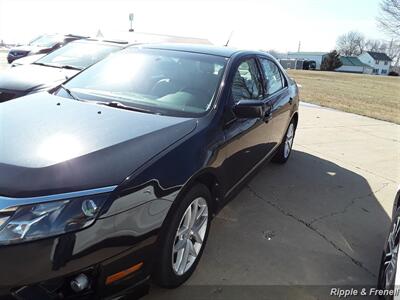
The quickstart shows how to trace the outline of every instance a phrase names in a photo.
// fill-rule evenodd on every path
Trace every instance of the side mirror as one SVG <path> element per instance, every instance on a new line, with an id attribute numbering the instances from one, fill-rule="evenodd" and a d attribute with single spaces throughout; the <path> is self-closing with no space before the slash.
<path id="1" fill-rule="evenodd" d="M 234 105 L 233 110 L 234 113 L 237 118 L 263 118 L 265 114 L 265 106 L 263 102 L 259 100 L 240 100 Z"/>

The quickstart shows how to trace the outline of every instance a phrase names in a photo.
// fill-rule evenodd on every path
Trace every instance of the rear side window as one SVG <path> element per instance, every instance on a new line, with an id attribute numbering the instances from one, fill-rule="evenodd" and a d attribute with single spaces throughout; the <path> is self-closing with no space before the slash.
<path id="1" fill-rule="evenodd" d="M 262 99 L 263 95 L 262 86 L 260 78 L 261 78 L 255 59 L 249 59 L 242 62 L 239 66 L 235 73 L 232 85 L 232 94 L 234 102 L 236 102 L 242 99 Z"/>
<path id="2" fill-rule="evenodd" d="M 267 95 L 271 95 L 282 89 L 284 87 L 284 83 L 283 78 L 278 66 L 273 62 L 267 59 L 261 59 L 261 63 L 263 67 L 266 81 L 266 87 Z"/>

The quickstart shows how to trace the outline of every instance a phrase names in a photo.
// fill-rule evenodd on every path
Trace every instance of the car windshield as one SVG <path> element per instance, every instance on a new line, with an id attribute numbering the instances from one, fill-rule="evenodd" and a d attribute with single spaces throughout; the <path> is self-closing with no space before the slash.
<path id="1" fill-rule="evenodd" d="M 39 37 L 33 40 L 29 43 L 30 46 L 45 47 L 51 47 L 53 46 L 62 40 L 62 39 L 60 36 L 56 35 L 42 35 L 44 36 L 39 36 Z"/>
<path id="2" fill-rule="evenodd" d="M 109 54 L 122 48 L 116 45 L 104 44 L 88 42 L 72 42 L 61 48 L 55 51 L 36 61 L 35 64 L 42 64 L 50 66 L 59 67 L 64 67 L 66 66 L 78 69 L 83 69 L 97 62 L 105 57 Z"/>
<path id="3" fill-rule="evenodd" d="M 126 106 L 143 109 L 156 113 L 183 116 L 197 115 L 205 113 L 210 107 L 223 73 L 227 58 L 210 55 L 168 50 L 144 49 L 134 48 L 127 49 L 102 61 L 83 72 L 66 83 L 65 86 L 80 99 L 111 102 L 116 100 Z M 57 94 L 68 97 L 64 89 L 60 89 Z"/>

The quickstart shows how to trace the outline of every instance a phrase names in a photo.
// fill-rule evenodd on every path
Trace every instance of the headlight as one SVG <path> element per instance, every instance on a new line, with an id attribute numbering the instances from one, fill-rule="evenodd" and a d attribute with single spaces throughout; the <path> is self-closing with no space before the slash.
<path id="1" fill-rule="evenodd" d="M 62 234 L 79 230 L 87 227 L 93 224 L 109 194 L 96 195 L 70 199 L 22 206 L 9 208 L 4 210 L 0 210 L 0 244 L 11 244 L 34 240 Z"/>

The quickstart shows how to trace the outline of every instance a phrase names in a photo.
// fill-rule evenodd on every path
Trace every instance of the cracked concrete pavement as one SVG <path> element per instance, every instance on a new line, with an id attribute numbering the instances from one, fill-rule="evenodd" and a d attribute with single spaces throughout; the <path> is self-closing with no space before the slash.
<path id="1" fill-rule="evenodd" d="M 292 156 L 286 165 L 265 164 L 234 199 L 214 219 L 205 251 L 196 271 L 184 286 L 175 290 L 166 290 L 152 286 L 150 293 L 145 299 L 185 299 L 189 295 L 198 299 L 251 299 L 255 298 L 272 299 L 329 299 L 327 287 L 348 286 L 372 286 L 376 284 L 381 252 L 388 229 L 393 201 L 400 178 L 400 125 L 302 103 L 300 110 L 300 118 Z M 257 290 L 257 286 L 267 287 L 267 290 Z"/>

